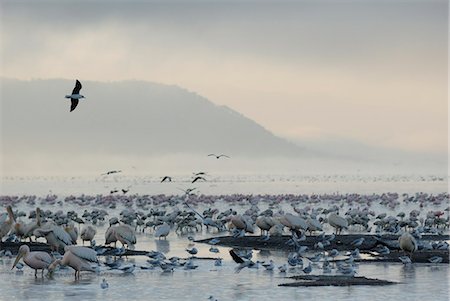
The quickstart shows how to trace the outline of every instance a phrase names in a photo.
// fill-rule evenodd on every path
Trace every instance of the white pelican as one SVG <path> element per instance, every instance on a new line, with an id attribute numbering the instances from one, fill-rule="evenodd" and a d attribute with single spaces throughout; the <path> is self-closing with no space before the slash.
<path id="1" fill-rule="evenodd" d="M 34 230 L 34 234 L 36 238 L 41 237 L 46 237 L 47 243 L 51 246 L 52 250 L 56 250 L 57 252 L 60 248 L 64 248 L 67 246 L 72 244 L 72 240 L 70 236 L 62 227 L 55 224 L 46 224 L 44 227 Z"/>
<path id="2" fill-rule="evenodd" d="M 80 237 L 82 240 L 84 246 L 84 242 L 87 241 L 91 242 L 94 239 L 96 232 L 95 228 L 90 225 L 88 225 L 82 229 Z"/>
<path id="3" fill-rule="evenodd" d="M 105 244 L 116 243 L 117 241 L 121 242 L 123 246 L 127 245 L 127 248 L 132 249 L 134 249 L 134 245 L 136 244 L 136 237 L 135 230 L 131 227 L 128 225 L 123 224 L 121 225 L 117 225 L 109 227 L 105 234 L 105 240 L 106 240 Z"/>
<path id="4" fill-rule="evenodd" d="M 343 229 L 347 229 L 348 227 L 348 221 L 344 218 L 340 216 L 335 213 L 331 213 L 328 217 L 328 222 L 330 225 L 336 229 L 336 234 L 340 234 L 342 230 Z"/>
<path id="5" fill-rule="evenodd" d="M 0 217 L 0 240 L 8 234 L 11 229 L 12 226 L 15 221 L 13 212 L 11 206 L 8 205 L 6 209 L 7 210 L 7 214 L 2 214 Z"/>
<path id="6" fill-rule="evenodd" d="M 409 252 L 412 257 L 412 253 L 416 251 L 418 246 L 416 241 L 414 237 L 409 233 L 407 231 L 400 236 L 398 240 L 400 249 L 404 251 Z"/>
<path id="7" fill-rule="evenodd" d="M 160 240 L 163 236 L 165 240 L 168 235 L 169 235 L 170 231 L 170 227 L 167 223 L 163 223 L 163 224 L 159 226 L 156 228 L 154 236 L 159 238 Z"/>
<path id="8" fill-rule="evenodd" d="M 73 222 L 70 222 L 64 229 L 70 236 L 72 244 L 77 244 L 78 234 L 78 230 L 75 226 Z"/>
<path id="9" fill-rule="evenodd" d="M 306 231 L 308 229 L 308 225 L 305 219 L 301 218 L 300 216 L 296 216 L 292 214 L 288 213 L 283 216 L 280 217 L 280 223 L 289 228 L 290 230 L 295 231 L 302 230 Z"/>
<path id="10" fill-rule="evenodd" d="M 12 227 L 11 232 L 21 239 L 24 238 L 24 239 L 29 238 L 31 242 L 31 236 L 33 235 L 33 231 L 41 226 L 41 219 L 40 215 L 41 211 L 39 208 L 36 208 L 36 219 L 33 221 L 29 223 L 25 223 L 21 221 L 15 221 Z"/>
<path id="11" fill-rule="evenodd" d="M 83 95 L 79 94 L 80 91 L 82 87 L 81 83 L 77 80 L 76 79 L 76 83 L 71 95 L 66 95 L 65 98 L 67 98 L 71 99 L 71 105 L 70 112 L 71 112 L 77 107 L 79 100 L 80 99 L 85 98 Z"/>
<path id="12" fill-rule="evenodd" d="M 30 248 L 26 245 L 21 245 L 17 256 L 13 265 L 11 269 L 12 269 L 18 264 L 19 260 L 23 257 L 23 262 L 30 267 L 35 270 L 35 277 L 37 277 L 37 270 L 42 269 L 42 277 L 45 268 L 47 268 L 51 264 L 52 260 L 51 256 L 46 252 L 36 251 L 30 252 Z"/>
<path id="13" fill-rule="evenodd" d="M 267 234 L 271 227 L 275 225 L 275 223 L 271 217 L 263 216 L 261 216 L 256 219 L 256 224 L 261 230 L 261 236 L 265 230 Z"/>
<path id="14" fill-rule="evenodd" d="M 98 262 L 97 255 L 96 251 L 90 248 L 85 247 L 81 246 L 65 246 L 65 253 L 62 259 L 57 260 L 51 264 L 48 268 L 50 276 L 54 272 L 55 268 L 59 265 L 69 266 L 75 270 L 75 279 L 80 279 L 80 271 L 85 271 L 96 272 L 96 269 L 93 268 L 90 263 L 93 262 Z"/>

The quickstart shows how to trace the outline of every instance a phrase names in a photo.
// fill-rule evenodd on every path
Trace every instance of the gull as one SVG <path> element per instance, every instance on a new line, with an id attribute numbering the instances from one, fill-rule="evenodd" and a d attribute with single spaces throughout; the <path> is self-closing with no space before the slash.
<path id="1" fill-rule="evenodd" d="M 192 249 L 186 249 L 186 250 L 189 254 L 194 255 L 198 253 L 198 252 L 197 248 L 193 247 Z"/>
<path id="2" fill-rule="evenodd" d="M 278 269 L 280 273 L 285 273 L 287 269 L 287 265 L 285 264 L 284 264 L 280 266 L 279 265 Z"/>
<path id="3" fill-rule="evenodd" d="M 352 242 L 350 244 L 356 247 L 360 247 L 364 241 L 366 239 L 363 237 L 356 239 Z"/>
<path id="4" fill-rule="evenodd" d="M 207 155 L 209 156 L 213 156 L 217 158 L 215 159 L 218 159 L 222 157 L 230 158 L 230 157 L 224 154 L 217 155 L 212 153 L 212 154 Z"/>
<path id="5" fill-rule="evenodd" d="M 209 240 L 207 243 L 211 245 L 215 245 L 220 242 L 220 239 L 216 238 L 212 238 L 214 239 Z"/>
<path id="6" fill-rule="evenodd" d="M 312 271 L 312 266 L 310 262 L 307 267 L 306 265 L 305 269 L 304 267 L 302 271 L 307 274 L 311 273 Z"/>
<path id="7" fill-rule="evenodd" d="M 400 256 L 399 258 L 402 263 L 406 265 L 407 264 L 411 264 L 412 262 L 410 258 L 411 257 L 405 256 Z"/>
<path id="8" fill-rule="evenodd" d="M 108 281 L 107 283 L 106 279 L 103 278 L 102 283 L 100 285 L 101 288 L 104 289 L 108 288 L 109 286 Z"/>
<path id="9" fill-rule="evenodd" d="M 431 263 L 441 263 L 443 260 L 444 259 L 440 256 L 434 256 L 430 258 L 427 260 Z"/>
<path id="10" fill-rule="evenodd" d="M 190 258 L 185 264 L 183 268 L 186 270 L 190 270 L 198 268 L 198 265 L 195 265 L 193 260 Z"/>
<path id="11" fill-rule="evenodd" d="M 268 262 L 270 263 L 263 263 L 262 266 L 264 266 L 266 270 L 271 271 L 273 270 L 275 266 L 274 267 L 274 263 L 272 259 Z"/>
<path id="12" fill-rule="evenodd" d="M 210 247 L 209 251 L 213 253 L 219 253 L 219 249 L 215 247 Z"/>
<path id="13" fill-rule="evenodd" d="M 79 80 L 76 80 L 76 83 L 71 95 L 66 95 L 65 98 L 67 98 L 71 99 L 71 105 L 70 112 L 71 112 L 77 107 L 79 100 L 80 99 L 85 98 L 83 95 L 79 94 L 80 91 L 82 87 L 81 82 L 80 84 Z"/>
<path id="14" fill-rule="evenodd" d="M 135 267 L 135 265 L 133 264 L 129 264 L 131 265 L 120 266 L 118 269 L 123 271 L 125 273 L 132 273 L 134 271 Z"/>

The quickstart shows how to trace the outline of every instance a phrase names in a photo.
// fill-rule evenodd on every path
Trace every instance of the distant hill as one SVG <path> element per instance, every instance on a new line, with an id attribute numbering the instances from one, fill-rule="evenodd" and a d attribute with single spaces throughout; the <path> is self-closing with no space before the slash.
<path id="1" fill-rule="evenodd" d="M 3 78 L 1 90 L 1 127 L 2 151 L 7 153 L 43 151 L 48 153 L 66 151 L 70 153 L 124 154 L 153 155 L 173 153 L 192 153 L 205 154 L 217 152 L 233 155 L 256 156 L 297 156 L 302 154 L 302 150 L 297 146 L 271 133 L 258 124 L 226 106 L 218 106 L 201 96 L 179 87 L 140 81 L 100 82 L 82 81 L 83 88 L 80 92 L 88 98 L 81 101 L 74 112 L 69 113 L 70 101 L 63 97 L 72 91 L 75 80 L 39 80 L 23 81 Z"/>

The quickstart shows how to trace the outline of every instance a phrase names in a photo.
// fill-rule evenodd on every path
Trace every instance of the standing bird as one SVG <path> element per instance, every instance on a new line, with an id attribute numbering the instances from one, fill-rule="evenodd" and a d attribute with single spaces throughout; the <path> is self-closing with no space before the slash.
<path id="1" fill-rule="evenodd" d="M 344 218 L 340 216 L 335 213 L 331 213 L 328 217 L 328 222 L 330 225 L 336 229 L 336 234 L 340 234 L 342 230 L 343 229 L 347 229 L 348 227 L 348 221 Z"/>
<path id="2" fill-rule="evenodd" d="M 84 242 L 87 241 L 91 242 L 94 238 L 96 233 L 95 227 L 94 229 L 91 225 L 88 225 L 82 229 L 80 237 L 82 240 L 84 246 Z"/>
<path id="3" fill-rule="evenodd" d="M 154 234 L 155 237 L 158 237 L 158 239 L 161 239 L 161 237 L 164 237 L 165 240 L 168 235 L 169 235 L 170 231 L 170 227 L 167 223 L 163 223 L 163 224 L 157 227 Z"/>
<path id="4" fill-rule="evenodd" d="M 410 233 L 406 232 L 399 237 L 399 246 L 401 250 L 405 251 L 410 253 L 410 258 L 412 255 L 412 253 L 416 251 L 418 247 L 417 243 L 415 239 Z"/>
<path id="5" fill-rule="evenodd" d="M 222 157 L 229 158 L 230 158 L 230 157 L 224 154 L 217 155 L 215 154 L 210 154 L 207 156 L 213 156 L 217 158 L 215 159 L 218 159 Z"/>
<path id="6" fill-rule="evenodd" d="M 30 267 L 35 270 L 35 277 L 37 277 L 37 270 L 42 269 L 42 277 L 43 275 L 44 269 L 48 268 L 52 262 L 52 258 L 48 253 L 40 251 L 36 251 L 30 252 L 30 249 L 28 245 L 22 245 L 19 249 L 18 254 L 13 265 L 11 269 L 12 269 L 18 264 L 19 260 L 23 257 L 23 261 Z"/>
<path id="7" fill-rule="evenodd" d="M 97 271 L 90 265 L 90 262 L 98 262 L 97 258 L 97 254 L 95 250 L 86 247 L 80 246 L 66 246 L 65 249 L 65 253 L 62 259 L 57 260 L 47 267 L 51 276 L 55 269 L 59 265 L 67 265 L 75 270 L 75 279 L 80 279 L 80 271 L 88 271 L 93 272 Z"/>
<path id="8" fill-rule="evenodd" d="M 66 95 L 65 98 L 67 98 L 71 99 L 71 105 L 70 112 L 72 112 L 77 106 L 80 98 L 81 99 L 86 97 L 80 94 L 79 93 L 82 87 L 81 83 L 77 80 L 76 79 L 76 83 L 71 95 Z"/>
<path id="9" fill-rule="evenodd" d="M 11 206 L 8 205 L 6 209 L 7 209 L 7 214 L 4 214 L 0 215 L 0 241 L 5 236 L 6 236 L 11 229 L 12 226 L 15 222 L 15 220 L 13 212 Z"/>

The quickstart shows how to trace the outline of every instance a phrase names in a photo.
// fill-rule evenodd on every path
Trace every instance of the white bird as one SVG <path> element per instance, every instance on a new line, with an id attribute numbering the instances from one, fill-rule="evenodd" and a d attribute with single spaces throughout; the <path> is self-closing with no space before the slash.
<path id="1" fill-rule="evenodd" d="M 18 264 L 19 260 L 23 257 L 23 262 L 30 267 L 35 270 L 35 276 L 37 276 L 37 270 L 42 270 L 42 275 L 44 270 L 49 267 L 48 266 L 52 263 L 52 259 L 50 255 L 46 252 L 38 251 L 30 252 L 30 248 L 26 245 L 20 246 L 18 254 L 14 263 L 12 269 Z"/>
<path id="2" fill-rule="evenodd" d="M 340 216 L 335 213 L 331 213 L 328 217 L 328 222 L 330 225 L 336 229 L 336 234 L 340 234 L 342 230 L 343 229 L 347 229 L 348 227 L 348 221 L 344 218 Z"/>
<path id="3" fill-rule="evenodd" d="M 272 259 L 270 259 L 269 263 L 263 263 L 262 265 L 266 270 L 271 271 L 273 270 L 275 266 L 274 267 L 274 263 Z"/>
<path id="4" fill-rule="evenodd" d="M 157 239 L 161 239 L 161 237 L 164 237 L 165 240 L 168 235 L 169 235 L 170 231 L 170 227 L 167 223 L 163 223 L 163 224 L 159 226 L 155 229 L 155 232 L 154 236 L 157 237 L 159 238 Z"/>
<path id="5" fill-rule="evenodd" d="M 134 249 L 134 245 L 136 244 L 136 237 L 135 230 L 131 227 L 128 225 L 123 224 L 121 225 L 114 225 L 109 227 L 105 233 L 105 244 L 117 243 L 115 242 L 120 241 L 124 247 L 126 245 L 128 249 Z"/>
<path id="6" fill-rule="evenodd" d="M 93 262 L 98 263 L 97 254 L 93 249 L 81 246 L 65 246 L 65 253 L 62 259 L 59 259 L 52 263 L 48 268 L 50 276 L 52 275 L 56 267 L 60 265 L 66 266 L 67 265 L 75 270 L 75 279 L 80 279 L 80 271 L 85 271 L 96 272 L 96 269 L 92 267 L 90 263 Z"/>
<path id="7" fill-rule="evenodd" d="M 197 248 L 193 247 L 192 249 L 186 249 L 186 250 L 189 254 L 194 255 L 198 253 L 198 252 Z"/>
<path id="8" fill-rule="evenodd" d="M 415 239 L 410 233 L 406 232 L 400 236 L 398 240 L 399 242 L 399 246 L 401 250 L 405 251 L 410 253 L 410 256 L 412 256 L 412 253 L 416 251 L 418 246 L 416 241 Z"/>
<path id="9" fill-rule="evenodd" d="M 83 95 L 79 94 L 80 91 L 82 87 L 81 82 L 80 84 L 79 80 L 76 80 L 76 83 L 71 95 L 66 95 L 65 98 L 67 98 L 71 99 L 71 105 L 70 112 L 71 112 L 77 107 L 79 100 L 80 99 L 85 98 Z"/>
<path id="10" fill-rule="evenodd" d="M 55 224 L 47 223 L 41 228 L 36 229 L 33 233 L 36 238 L 41 237 L 46 237 L 47 243 L 51 246 L 52 250 L 57 250 L 58 252 L 59 248 L 64 248 L 69 245 L 72 245 L 72 238 L 62 227 Z"/>
<path id="11" fill-rule="evenodd" d="M 90 241 L 91 243 L 94 238 L 96 233 L 96 232 L 95 228 L 90 225 L 87 225 L 87 226 L 83 228 L 80 235 L 81 240 L 82 238 L 83 246 L 85 241 Z"/>
<path id="12" fill-rule="evenodd" d="M 11 206 L 8 205 L 6 209 L 7 210 L 7 214 L 4 214 L 0 215 L 0 242 L 2 238 L 6 236 L 11 229 L 12 226 L 15 221 L 14 215 L 12 210 Z"/>

